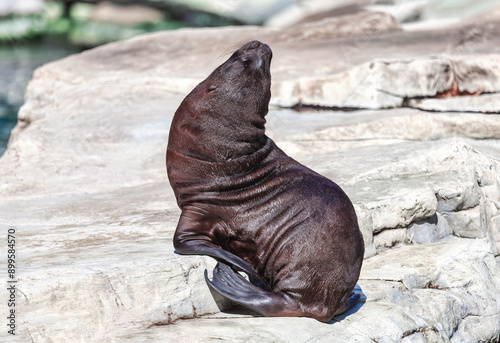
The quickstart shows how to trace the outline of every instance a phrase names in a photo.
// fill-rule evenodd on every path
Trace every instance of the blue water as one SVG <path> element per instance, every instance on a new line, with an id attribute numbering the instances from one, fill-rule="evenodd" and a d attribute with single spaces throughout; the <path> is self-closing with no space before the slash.
<path id="1" fill-rule="evenodd" d="M 17 114 L 24 101 L 24 97 L 25 91 L 35 69 L 44 64 L 81 51 L 80 49 L 69 44 L 63 39 L 59 39 L 55 37 L 48 37 L 48 38 L 32 41 L 13 42 L 6 44 L 0 44 L 0 156 L 4 153 L 10 136 L 10 132 L 17 122 Z"/>
<path id="2" fill-rule="evenodd" d="M 4 153 L 10 134 L 10 132 L 16 123 L 18 107 L 8 104 L 5 100 L 0 98 L 0 157 Z"/>

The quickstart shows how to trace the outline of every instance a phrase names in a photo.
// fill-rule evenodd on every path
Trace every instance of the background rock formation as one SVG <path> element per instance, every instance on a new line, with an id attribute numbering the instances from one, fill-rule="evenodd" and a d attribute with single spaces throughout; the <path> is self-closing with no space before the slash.
<path id="1" fill-rule="evenodd" d="M 349 21 L 356 28 L 373 21 L 382 25 L 353 36 L 338 35 L 334 24 L 328 33 L 325 26 L 304 25 L 298 40 L 285 38 L 298 34 L 294 28 L 280 30 L 254 27 L 182 30 L 151 34 L 101 47 L 38 68 L 29 86 L 8 150 L 0 160 L 0 215 L 4 229 L 15 228 L 19 243 L 18 286 L 19 331 L 26 342 L 91 342 L 210 342 L 216 340 L 231 342 L 426 342 L 465 342 L 494 341 L 500 338 L 500 145 L 498 35 L 486 35 L 483 40 L 462 40 L 470 24 L 438 31 L 405 31 L 387 16 L 363 13 Z M 356 292 L 363 293 L 363 301 L 353 310 L 326 325 L 306 318 L 261 318 L 241 310 L 220 312 L 231 307 L 225 300 L 213 297 L 203 279 L 203 269 L 213 269 L 214 262 L 211 258 L 173 254 L 172 236 L 180 213 L 166 178 L 165 153 L 169 126 L 173 113 L 187 92 L 225 59 L 232 50 L 250 39 L 264 40 L 273 48 L 273 98 L 267 126 L 269 135 L 293 157 L 340 184 L 354 201 L 366 244 L 366 257 Z M 500 23 L 492 13 L 474 25 L 485 32 Z"/>

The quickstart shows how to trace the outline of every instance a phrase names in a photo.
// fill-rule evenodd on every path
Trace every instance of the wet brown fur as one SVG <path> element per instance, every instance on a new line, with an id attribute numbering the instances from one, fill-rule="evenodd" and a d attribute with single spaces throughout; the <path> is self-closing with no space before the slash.
<path id="1" fill-rule="evenodd" d="M 200 254 L 212 256 L 220 262 L 214 271 L 214 279 L 208 283 L 221 294 L 266 316 L 306 316 L 325 321 L 354 305 L 357 300 L 348 302 L 359 276 L 364 252 L 364 245 L 352 203 L 338 185 L 290 158 L 265 135 L 265 116 L 268 111 L 271 84 L 270 65 L 272 54 L 267 45 L 254 41 L 244 45 L 194 89 L 184 100 L 176 112 L 171 126 L 167 154 L 167 169 L 170 182 L 182 212 L 174 238 L 174 247 L 180 254 Z M 251 283 L 243 279 L 235 270 L 244 271 L 250 276 Z"/>

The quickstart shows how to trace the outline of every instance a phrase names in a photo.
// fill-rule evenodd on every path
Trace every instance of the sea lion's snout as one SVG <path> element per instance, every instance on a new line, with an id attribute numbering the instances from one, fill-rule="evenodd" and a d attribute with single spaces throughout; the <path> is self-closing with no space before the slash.
<path id="1" fill-rule="evenodd" d="M 270 53 L 271 53 L 271 51 L 270 47 L 266 44 L 256 40 L 252 41 L 251 41 L 241 47 L 240 50 L 248 50 L 259 49 L 263 49 Z"/>
<path id="2" fill-rule="evenodd" d="M 270 62 L 272 58 L 272 51 L 270 47 L 266 44 L 265 43 L 261 43 L 261 47 L 260 47 L 263 51 L 263 55 L 267 57 L 268 62 Z"/>
<path id="3" fill-rule="evenodd" d="M 267 45 L 268 44 L 262 43 L 262 47 L 270 56 L 271 58 L 272 56 L 272 52 L 271 48 Z"/>
<path id="4" fill-rule="evenodd" d="M 269 66 L 272 58 L 272 51 L 270 47 L 266 44 L 259 41 L 254 40 L 246 44 L 239 49 L 239 56 L 245 59 L 248 58 L 257 61 L 257 65 L 259 68 L 263 65 Z"/>

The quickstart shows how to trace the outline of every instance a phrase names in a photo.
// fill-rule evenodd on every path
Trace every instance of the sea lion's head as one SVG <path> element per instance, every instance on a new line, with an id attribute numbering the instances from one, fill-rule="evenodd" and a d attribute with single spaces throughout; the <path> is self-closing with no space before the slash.
<path id="1" fill-rule="evenodd" d="M 245 120 L 241 116 L 248 117 L 258 115 L 261 119 L 266 115 L 271 94 L 270 89 L 271 84 L 270 65 L 272 57 L 272 52 L 268 45 L 257 41 L 251 41 L 240 48 L 232 54 L 230 58 L 217 68 L 201 83 L 196 88 L 197 98 L 196 111 L 200 113 L 207 112 L 217 113 L 219 115 L 227 114 L 235 117 L 234 119 Z"/>
<path id="2" fill-rule="evenodd" d="M 181 104 L 174 117 L 172 133 L 174 138 L 169 144 L 173 150 L 178 145 L 182 145 L 182 150 L 200 159 L 213 160 L 225 160 L 250 154 L 266 145 L 265 125 L 271 93 L 270 88 L 271 84 L 270 65 L 272 54 L 270 47 L 258 41 L 251 41 L 233 53 L 230 58 L 217 68 L 188 95 Z"/>

